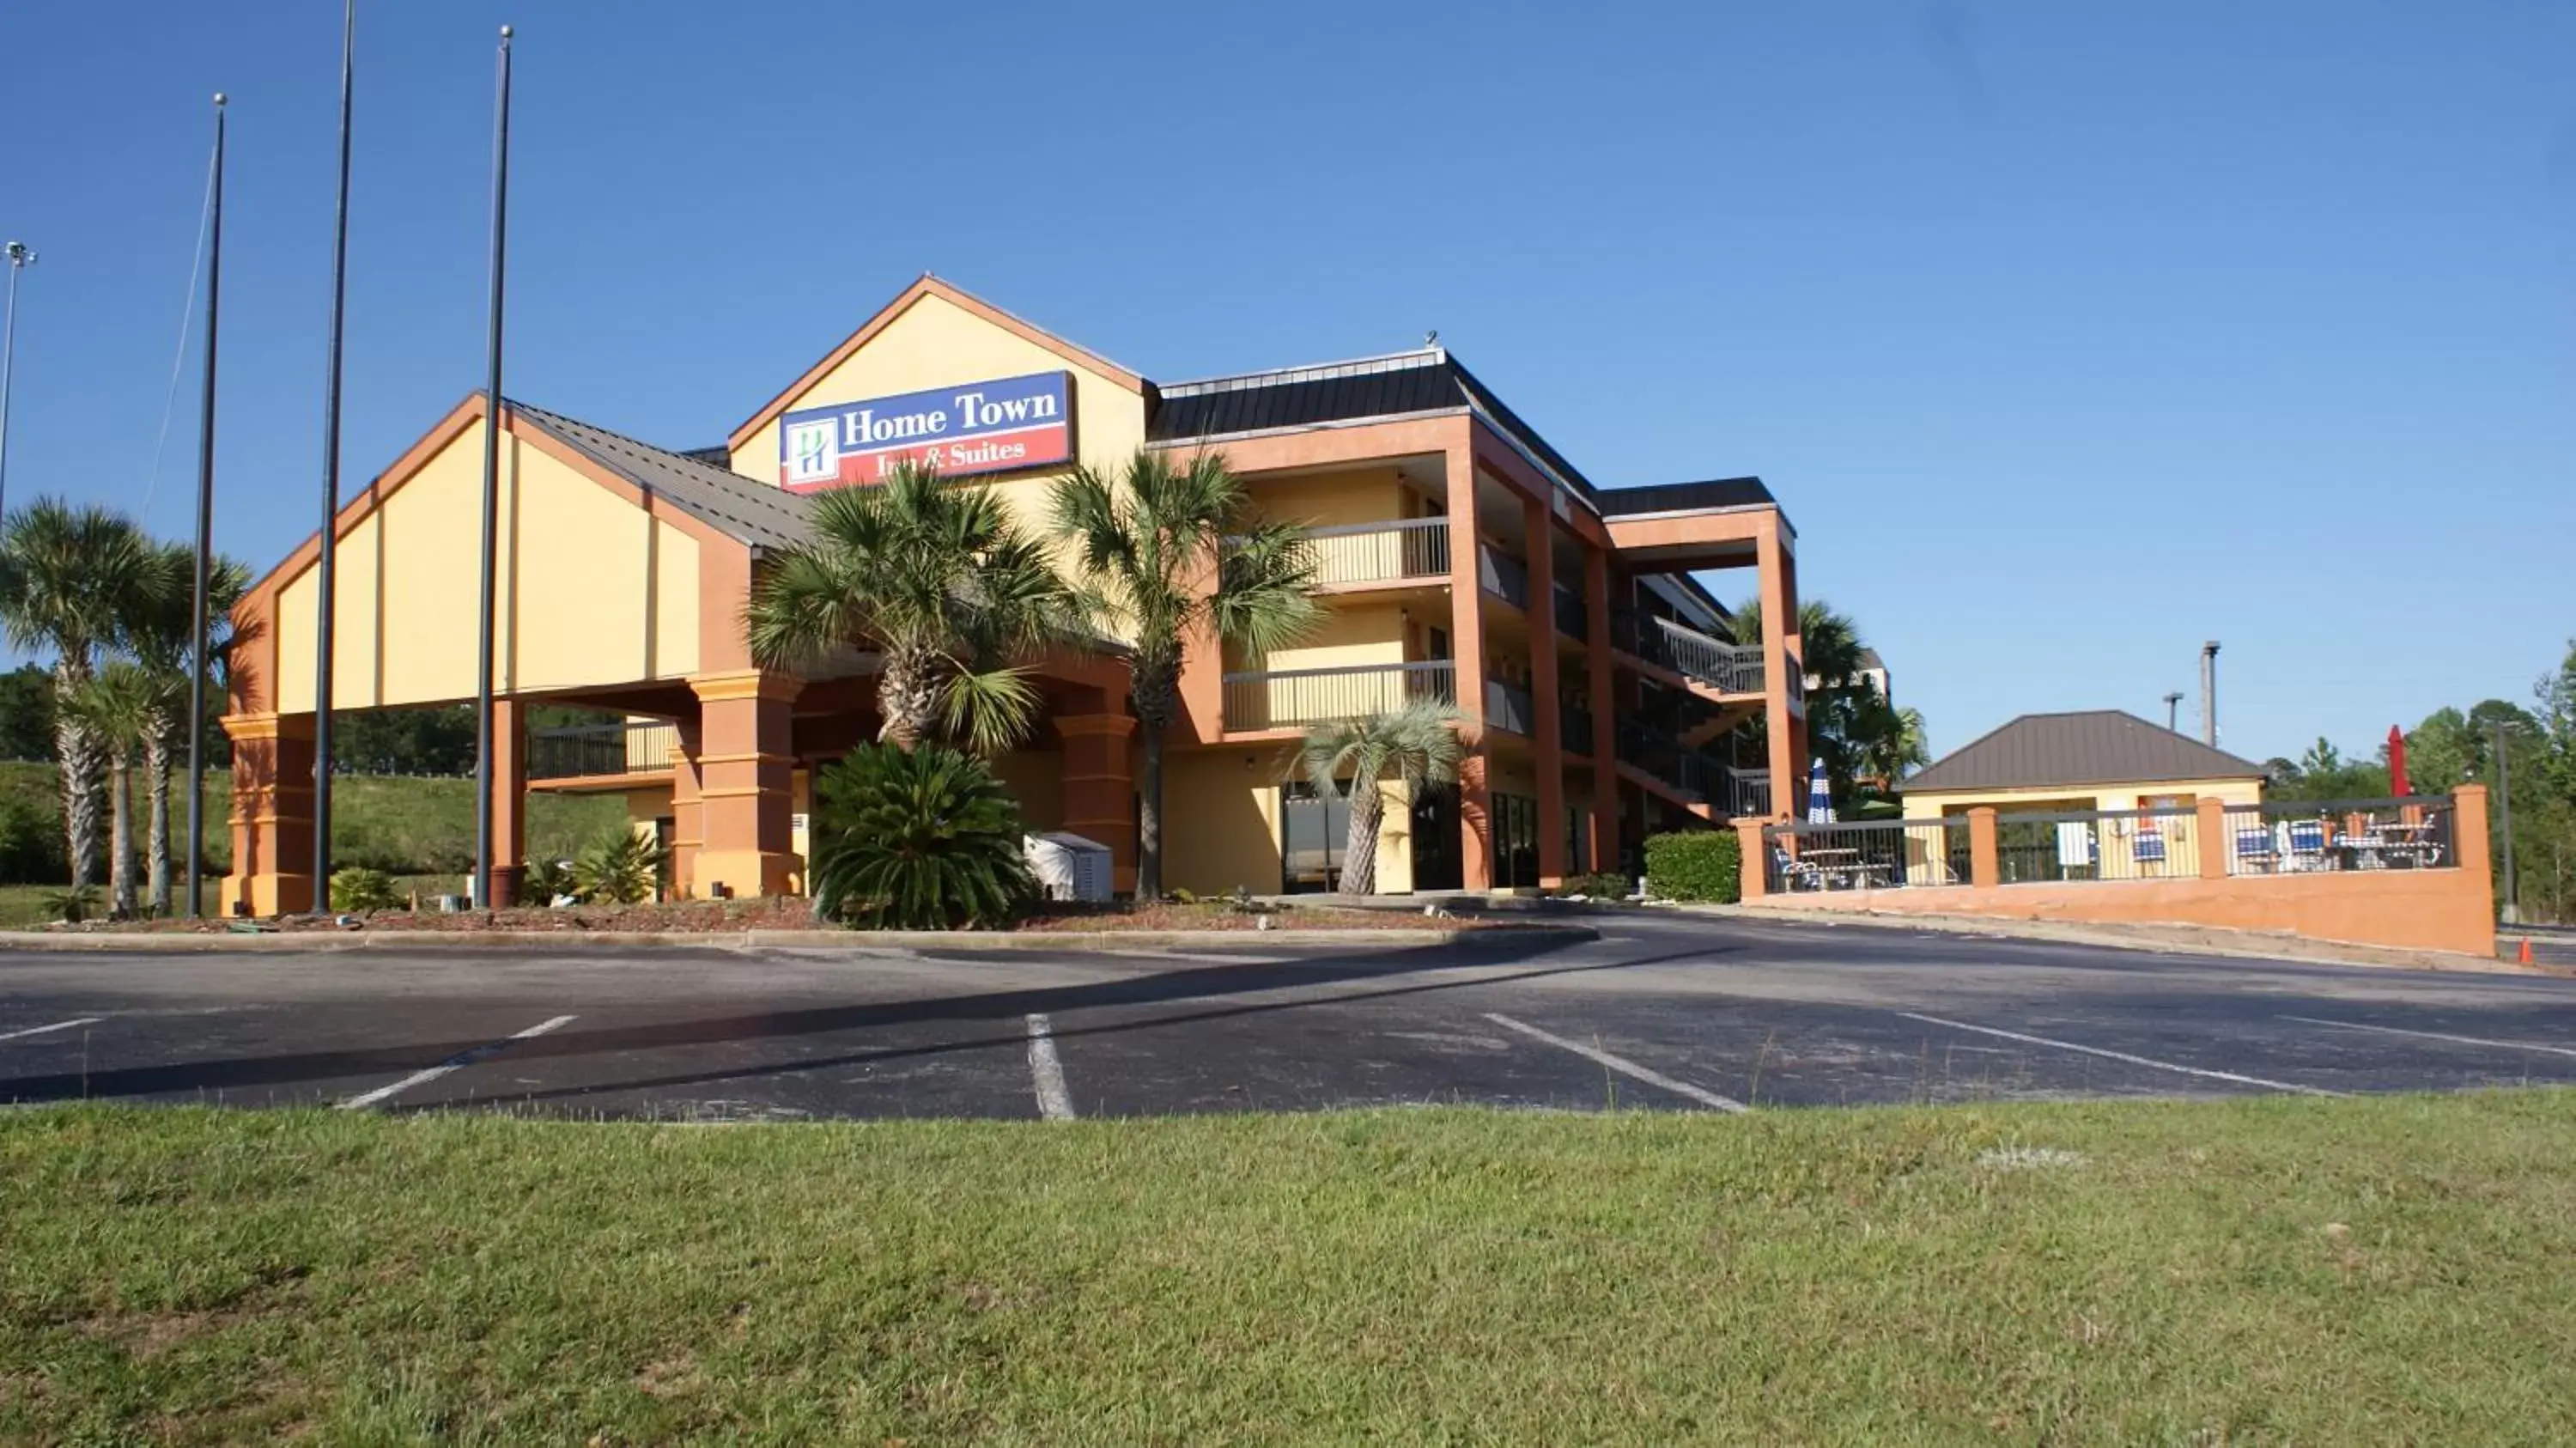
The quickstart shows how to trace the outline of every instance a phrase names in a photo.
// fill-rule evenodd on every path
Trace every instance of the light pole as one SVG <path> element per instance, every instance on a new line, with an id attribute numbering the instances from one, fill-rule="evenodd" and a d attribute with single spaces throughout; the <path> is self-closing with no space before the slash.
<path id="1" fill-rule="evenodd" d="M 2496 722 L 2496 796 L 2503 843 L 2501 921 L 2508 925 L 2518 923 L 2517 887 L 2510 799 L 2509 738 L 2507 721 L 2500 719 Z"/>
<path id="2" fill-rule="evenodd" d="M 2168 707 L 2168 732 L 2178 732 L 2178 706 L 2185 696 L 2182 691 L 2168 691 L 2163 698 Z"/>
<path id="3" fill-rule="evenodd" d="M 14 325 L 19 277 L 24 268 L 38 261 L 37 253 L 21 241 L 11 240 L 5 244 L 5 257 L 9 267 L 5 321 L 0 321 L 0 515 L 5 515 L 5 487 L 7 452 L 7 431 L 14 357 Z"/>

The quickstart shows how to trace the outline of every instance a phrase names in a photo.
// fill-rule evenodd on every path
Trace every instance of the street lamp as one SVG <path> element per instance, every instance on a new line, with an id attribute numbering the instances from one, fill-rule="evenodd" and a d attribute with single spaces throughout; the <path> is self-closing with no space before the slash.
<path id="1" fill-rule="evenodd" d="M 19 275 L 25 267 L 38 261 L 37 253 L 21 241 L 9 240 L 0 254 L 4 254 L 9 267 L 5 320 L 0 320 L 0 516 L 5 516 L 5 487 L 7 452 L 7 432 L 14 354 L 14 326 Z"/>

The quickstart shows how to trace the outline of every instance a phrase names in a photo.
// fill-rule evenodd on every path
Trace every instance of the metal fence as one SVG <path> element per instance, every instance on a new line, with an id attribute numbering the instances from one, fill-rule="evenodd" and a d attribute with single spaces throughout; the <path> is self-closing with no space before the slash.
<path id="1" fill-rule="evenodd" d="M 623 724 L 536 730 L 529 739 L 528 778 L 551 779 L 612 776 L 665 771 L 671 767 L 670 753 L 678 744 L 677 726 L 665 721 L 634 721 Z"/>
<path id="2" fill-rule="evenodd" d="M 1764 828 L 1766 889 L 1773 893 L 1894 888 L 1966 884 L 1970 874 L 1970 845 L 1965 817 L 1936 820 L 1901 820 L 1779 824 Z"/>
<path id="3" fill-rule="evenodd" d="M 1587 639 L 1589 635 L 1589 614 L 1588 607 L 1579 589 L 1564 583 L 1558 583 L 1554 585 L 1553 614 L 1556 629 L 1567 636 L 1578 639 Z"/>
<path id="4" fill-rule="evenodd" d="M 1329 585 L 1425 579 L 1446 576 L 1450 569 L 1449 524 L 1447 518 L 1434 518 L 1316 528 L 1307 533 L 1316 566 L 1316 582 Z"/>
<path id="5" fill-rule="evenodd" d="M 1627 610 L 1613 610 L 1613 646 L 1728 694 L 1760 694 L 1765 686 L 1764 653 L 1760 647 L 1731 644 L 1672 620 Z"/>
<path id="6" fill-rule="evenodd" d="M 1455 665 L 1449 660 L 1409 663 L 1228 674 L 1224 676 L 1224 727 L 1230 731 L 1288 728 L 1377 716 L 1423 700 L 1456 704 Z"/>
<path id="7" fill-rule="evenodd" d="M 2225 851 L 2229 875 L 2247 875 L 2457 867 L 2453 803 L 2448 796 L 2323 801 L 2283 801 L 2231 806 L 2225 811 Z"/>
<path id="8" fill-rule="evenodd" d="M 1535 737 L 1535 703 L 1529 691 L 1497 680 L 1487 680 L 1485 687 L 1484 723 L 1489 727 L 1501 729 L 1527 737 Z"/>
<path id="9" fill-rule="evenodd" d="M 1595 751 L 1594 713 L 1587 707 L 1579 707 L 1569 701 L 1560 701 L 1561 744 L 1566 751 L 1590 756 Z"/>
<path id="10" fill-rule="evenodd" d="M 1503 553 L 1487 543 L 1478 545 L 1480 583 L 1483 590 L 1517 606 L 1526 608 L 1529 592 L 1527 565 L 1521 560 Z"/>
<path id="11" fill-rule="evenodd" d="M 2207 842 L 2200 839 L 2197 811 L 2189 807 L 2147 810 L 2004 813 L 1997 816 L 1998 883 L 2153 880 L 2197 877 L 2200 872 L 2200 851 Z"/>
<path id="12" fill-rule="evenodd" d="M 1725 771 L 1725 805 L 1732 818 L 1760 818 L 1772 814 L 1772 796 L 1770 776 L 1768 769 L 1752 770 L 1727 767 Z"/>

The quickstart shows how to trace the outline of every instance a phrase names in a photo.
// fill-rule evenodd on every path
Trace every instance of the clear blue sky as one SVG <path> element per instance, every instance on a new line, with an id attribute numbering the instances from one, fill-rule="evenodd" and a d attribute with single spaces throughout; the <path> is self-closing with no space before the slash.
<path id="1" fill-rule="evenodd" d="M 2576 625 L 2576 7 L 2555 3 L 1671 5 L 807 5 L 370 0 L 363 10 L 345 467 L 354 489 L 480 379 L 493 30 L 519 26 L 509 391 L 669 445 L 709 445 L 925 268 L 1159 379 L 1342 357 L 1442 338 L 1600 484 L 1760 473 L 1801 529 L 1805 588 L 1856 614 L 1945 750 L 2023 710 L 2117 706 L 2156 716 L 2165 689 L 2191 689 L 2199 641 L 2222 638 L 2225 743 L 2260 758 L 2327 733 L 2352 750 L 2442 704 L 2525 694 Z M 0 45 L 0 231 L 41 249 L 25 287 L 9 487 L 142 506 L 201 200 L 209 91 L 232 93 L 218 544 L 266 568 L 315 522 L 339 14 L 335 0 L 19 6 Z M 184 533 L 195 451 L 191 373 L 146 521 Z"/>

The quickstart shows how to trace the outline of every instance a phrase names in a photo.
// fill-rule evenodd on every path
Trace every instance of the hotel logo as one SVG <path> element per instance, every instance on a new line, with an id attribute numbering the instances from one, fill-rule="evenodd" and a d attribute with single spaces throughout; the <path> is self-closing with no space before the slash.
<path id="1" fill-rule="evenodd" d="M 787 481 L 791 483 L 829 483 L 837 480 L 840 472 L 837 439 L 839 427 L 836 419 L 825 418 L 793 423 L 787 427 L 784 442 L 789 461 Z"/>

